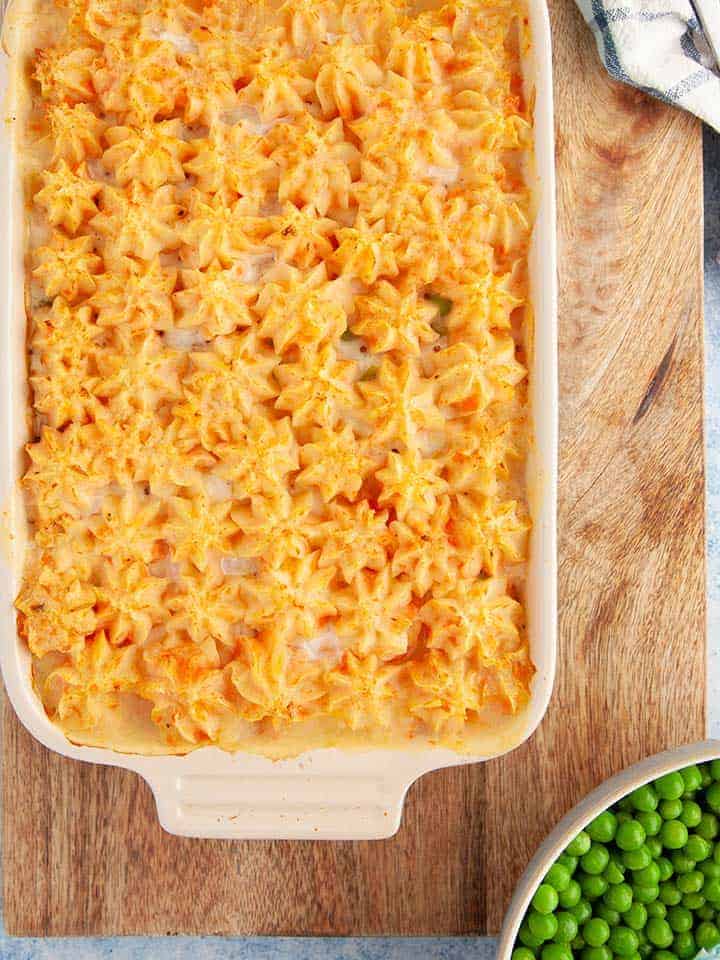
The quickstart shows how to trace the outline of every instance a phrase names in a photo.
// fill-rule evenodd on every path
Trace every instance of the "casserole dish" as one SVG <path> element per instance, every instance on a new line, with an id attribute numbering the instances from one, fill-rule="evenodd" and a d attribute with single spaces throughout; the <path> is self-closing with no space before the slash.
<path id="1" fill-rule="evenodd" d="M 2 454 L 2 500 L 6 506 L 8 549 L 1 568 L 3 621 L 2 669 L 10 698 L 22 722 L 40 742 L 68 757 L 126 767 L 142 775 L 154 791 L 163 828 L 187 836 L 355 839 L 391 836 L 399 826 L 404 794 L 415 779 L 430 769 L 489 758 L 513 748 L 532 732 L 544 712 L 551 692 L 555 657 L 555 521 L 557 437 L 557 413 L 552 106 L 549 25 L 545 3 L 535 0 L 529 6 L 534 44 L 525 67 L 528 102 L 535 103 L 535 183 L 537 215 L 530 260 L 535 323 L 534 343 L 530 344 L 534 446 L 528 465 L 529 497 L 534 527 L 528 576 L 527 599 L 532 655 L 537 671 L 528 708 L 509 726 L 487 732 L 474 757 L 423 747 L 371 751 L 315 750 L 291 760 L 276 761 L 242 753 L 230 755 L 208 746 L 185 756 L 134 756 L 96 748 L 75 746 L 49 721 L 30 683 L 30 655 L 16 637 L 14 605 L 24 556 L 25 518 L 17 481 L 23 470 L 27 399 L 23 276 L 25 213 L 17 151 L 23 87 L 5 79 L 10 98 L 0 176 L 9 215 L 0 246 L 6 293 L 3 304 L 3 358 L 6 389 L 2 410 L 5 443 Z M 19 55 L 31 17 L 31 4 L 18 0 L 9 12 L 4 44 L 10 54 Z"/>

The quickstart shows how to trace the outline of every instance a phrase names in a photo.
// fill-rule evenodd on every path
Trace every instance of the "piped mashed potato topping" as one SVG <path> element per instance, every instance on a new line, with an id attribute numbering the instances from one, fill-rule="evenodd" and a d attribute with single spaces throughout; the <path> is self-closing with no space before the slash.
<path id="1" fill-rule="evenodd" d="M 523 574 L 530 525 L 523 479 L 528 440 L 526 345 L 530 321 L 526 267 L 532 203 L 524 174 L 533 136 L 519 74 L 527 27 L 516 0 L 464 0 L 420 8 L 394 0 L 188 0 L 57 0 L 58 30 L 31 55 L 32 97 L 26 134 L 31 227 L 27 295 L 34 435 L 23 480 L 33 540 L 17 605 L 21 633 L 32 651 L 35 683 L 48 714 L 73 740 L 129 750 L 135 725 L 148 749 L 182 752 L 206 744 L 271 751 L 286 740 L 292 750 L 323 744 L 417 738 L 463 747 L 477 730 L 518 714 L 527 702 L 532 675 L 523 604 Z"/>

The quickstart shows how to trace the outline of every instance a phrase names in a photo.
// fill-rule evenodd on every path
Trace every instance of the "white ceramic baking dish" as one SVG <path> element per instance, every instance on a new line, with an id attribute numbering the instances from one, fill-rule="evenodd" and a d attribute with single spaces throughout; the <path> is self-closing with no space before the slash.
<path id="1" fill-rule="evenodd" d="M 144 757 L 73 745 L 48 719 L 30 681 L 30 656 L 17 637 L 13 600 L 18 590 L 26 532 L 18 479 L 23 471 L 27 400 L 23 290 L 24 211 L 15 146 L 19 94 L 8 81 L 8 60 L 3 57 L 1 83 L 9 95 L 8 121 L 0 134 L 0 191 L 4 213 L 0 230 L 1 337 L 0 380 L 0 499 L 7 546 L 0 557 L 0 658 L 7 692 L 22 723 L 44 745 L 70 758 L 128 768 L 144 777 L 153 790 L 162 826 L 171 833 L 193 837 L 243 838 L 371 839 L 392 836 L 399 827 L 404 797 L 410 785 L 423 774 L 437 768 L 489 759 L 515 747 L 530 735 L 543 716 L 551 694 L 556 658 L 556 541 L 557 375 L 555 214 L 552 87 L 549 18 L 544 0 L 529 0 L 533 45 L 526 64 L 526 85 L 535 103 L 537 217 L 531 256 L 532 293 L 536 320 L 532 366 L 532 398 L 535 444 L 529 475 L 534 524 L 527 596 L 532 655 L 537 668 L 530 703 L 514 730 L 490 739 L 482 756 L 470 757 L 442 749 L 352 751 L 314 750 L 292 760 L 275 761 L 248 754 L 228 755 L 214 748 L 204 748 L 182 757 Z M 15 0 L 5 28 L 4 48 L 11 53 L 22 43 L 24 0 Z"/>

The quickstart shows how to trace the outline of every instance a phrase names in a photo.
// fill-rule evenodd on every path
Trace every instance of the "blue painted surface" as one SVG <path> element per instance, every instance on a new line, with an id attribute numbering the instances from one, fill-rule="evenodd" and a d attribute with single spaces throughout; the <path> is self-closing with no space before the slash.
<path id="1" fill-rule="evenodd" d="M 6 937 L 0 932 L 0 960 L 221 960 L 380 960 L 494 960 L 494 941 L 484 938 L 366 938 L 362 939 L 234 938 L 113 938 L 44 940 Z M 710 692 L 709 726 L 712 735 L 720 737 L 720 136 L 705 131 L 705 223 L 706 415 L 708 584 L 708 669 Z"/>

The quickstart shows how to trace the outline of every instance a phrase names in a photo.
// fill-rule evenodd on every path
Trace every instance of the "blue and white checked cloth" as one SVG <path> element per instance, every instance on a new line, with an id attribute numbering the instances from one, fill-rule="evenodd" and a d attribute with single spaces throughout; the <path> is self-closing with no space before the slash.
<path id="1" fill-rule="evenodd" d="M 720 131 L 720 69 L 700 25 L 690 0 L 577 0 L 580 10 L 594 33 L 601 58 L 611 76 L 695 114 L 715 129 Z M 720 5 L 720 0 L 707 0 L 707 2 Z"/>

